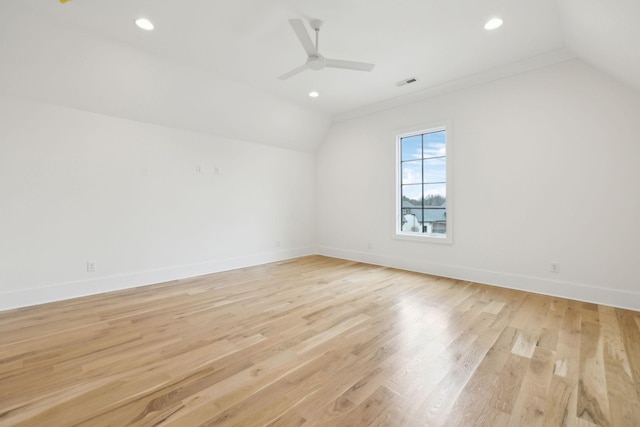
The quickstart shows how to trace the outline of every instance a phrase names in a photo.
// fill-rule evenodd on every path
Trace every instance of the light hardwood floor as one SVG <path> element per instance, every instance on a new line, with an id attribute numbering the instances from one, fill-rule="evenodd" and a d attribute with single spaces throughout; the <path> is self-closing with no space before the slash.
<path id="1" fill-rule="evenodd" d="M 196 426 L 201 425 L 276 426 L 326 425 L 331 426 L 640 426 L 640 313 L 324 257 L 312 256 L 284 262 L 0 313 L 0 426 L 124 426 L 131 425 Z"/>

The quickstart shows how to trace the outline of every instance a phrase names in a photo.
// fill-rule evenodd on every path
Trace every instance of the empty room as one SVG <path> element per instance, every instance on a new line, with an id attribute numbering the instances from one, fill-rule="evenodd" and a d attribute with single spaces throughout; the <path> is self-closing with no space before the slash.
<path id="1" fill-rule="evenodd" d="M 1 0 L 0 5 L 0 426 L 577 426 L 640 426 L 640 26 L 640 2 L 629 0 L 396 0 Z"/>

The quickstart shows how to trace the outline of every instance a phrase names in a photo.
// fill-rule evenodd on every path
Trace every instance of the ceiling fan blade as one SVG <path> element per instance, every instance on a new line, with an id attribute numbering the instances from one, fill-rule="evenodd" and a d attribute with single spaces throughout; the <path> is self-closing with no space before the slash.
<path id="1" fill-rule="evenodd" d="M 303 46 L 304 49 L 308 56 L 317 55 L 317 51 L 305 27 L 304 22 L 300 19 L 290 19 L 289 22 L 298 38 Z"/>
<path id="2" fill-rule="evenodd" d="M 335 68 L 346 69 L 370 72 L 375 66 L 375 64 L 372 64 L 360 62 L 350 61 L 331 59 L 326 59 L 325 63 L 326 67 Z"/>
<path id="3" fill-rule="evenodd" d="M 309 68 L 310 63 L 305 63 L 305 64 L 290 71 L 278 77 L 281 80 L 285 80 Z"/>

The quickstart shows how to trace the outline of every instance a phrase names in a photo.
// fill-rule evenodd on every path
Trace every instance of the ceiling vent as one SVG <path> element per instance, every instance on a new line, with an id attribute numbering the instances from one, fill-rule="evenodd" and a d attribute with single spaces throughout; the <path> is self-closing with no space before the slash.
<path id="1" fill-rule="evenodd" d="M 396 83 L 396 86 L 400 87 L 403 86 L 414 83 L 418 80 L 415 78 L 409 78 L 407 79 L 406 79 Z"/>

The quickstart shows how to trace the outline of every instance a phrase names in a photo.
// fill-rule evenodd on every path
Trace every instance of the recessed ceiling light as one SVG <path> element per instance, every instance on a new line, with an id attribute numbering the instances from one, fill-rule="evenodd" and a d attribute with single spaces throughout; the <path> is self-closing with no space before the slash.
<path id="1" fill-rule="evenodd" d="M 310 97 L 315 98 L 319 96 L 319 92 L 315 91 L 311 91 L 309 94 Z"/>
<path id="2" fill-rule="evenodd" d="M 485 30 L 493 30 L 498 28 L 502 26 L 503 22 L 503 20 L 497 17 L 493 17 L 495 18 L 491 18 L 489 21 L 488 20 L 484 26 Z"/>
<path id="3" fill-rule="evenodd" d="M 153 30 L 154 26 L 152 22 L 145 18 L 137 18 L 135 22 L 138 27 L 144 30 L 149 31 Z"/>

